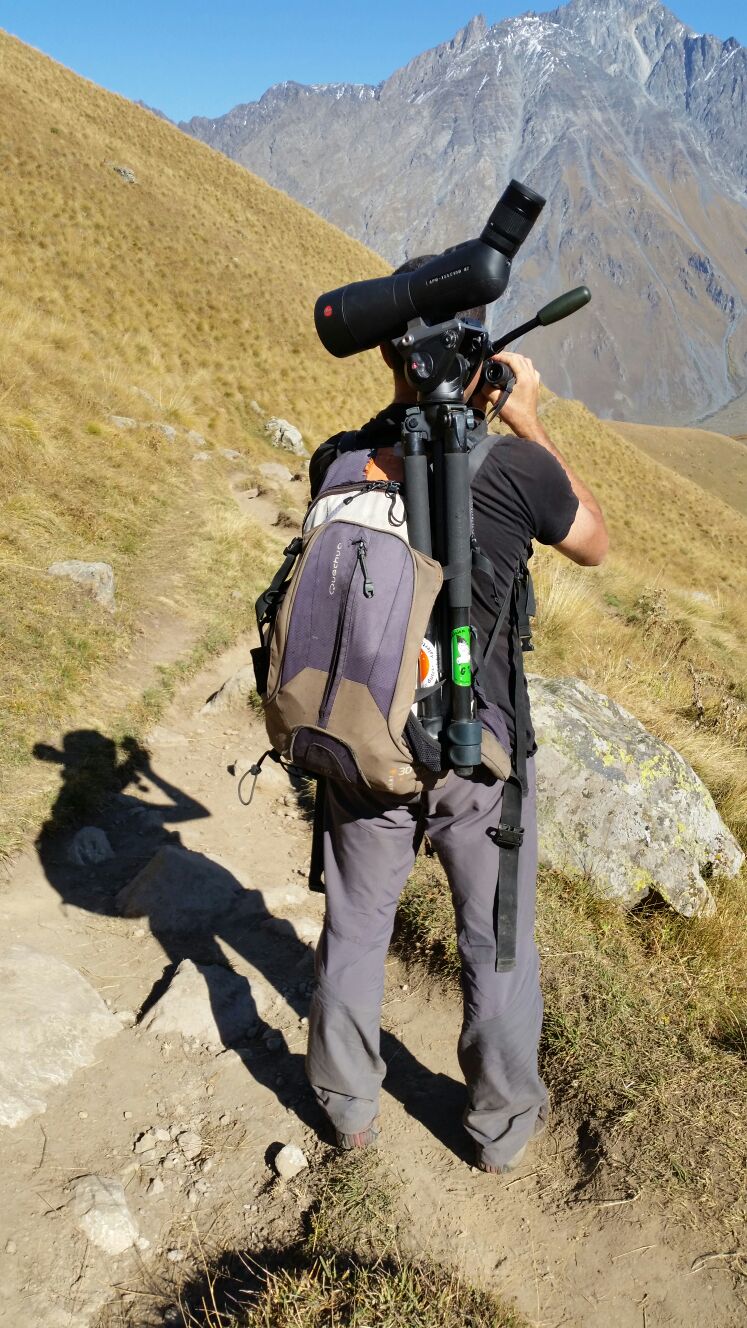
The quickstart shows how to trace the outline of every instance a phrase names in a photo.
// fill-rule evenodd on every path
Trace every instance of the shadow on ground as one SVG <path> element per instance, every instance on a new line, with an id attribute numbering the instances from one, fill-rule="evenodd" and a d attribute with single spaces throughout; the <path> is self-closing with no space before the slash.
<path id="1" fill-rule="evenodd" d="M 225 1017 L 224 970 L 233 968 L 224 947 L 229 947 L 283 997 L 299 1019 L 307 1015 L 313 980 L 313 954 L 288 920 L 268 928 L 271 916 L 260 891 L 246 890 L 231 873 L 205 855 L 184 848 L 178 826 L 210 816 L 203 804 L 162 777 L 152 766 L 148 751 L 131 737 L 118 744 L 95 730 L 79 730 L 67 734 L 60 750 L 37 743 L 35 757 L 60 766 L 61 784 L 55 804 L 35 843 L 46 876 L 65 905 L 100 915 L 122 916 L 116 897 L 166 844 L 189 856 L 185 878 L 201 881 L 202 901 L 199 917 L 184 922 L 178 879 L 173 882 L 173 910 L 163 896 L 141 919 L 162 946 L 167 962 L 140 1009 L 140 1022 L 169 986 L 180 963 L 187 959 L 209 970 L 205 975 L 214 1016 L 224 1045 L 235 1050 L 253 1078 L 325 1140 L 332 1142 L 332 1133 L 306 1082 L 302 1054 L 291 1052 L 281 1032 L 263 1023 L 245 977 L 239 1018 L 234 1001 L 229 1022 Z M 388 1065 L 386 1090 L 403 1104 L 406 1110 L 450 1150 L 467 1160 L 467 1142 L 458 1123 L 465 1103 L 465 1086 L 422 1065 L 394 1035 L 382 1033 L 382 1054 Z M 99 864 L 78 866 L 70 858 L 70 840 L 90 795 L 92 778 L 109 796 L 94 823 L 106 830 L 115 857 Z M 145 801 L 130 790 L 159 790 L 163 801 Z M 236 1035 L 237 1024 L 247 1032 Z"/>

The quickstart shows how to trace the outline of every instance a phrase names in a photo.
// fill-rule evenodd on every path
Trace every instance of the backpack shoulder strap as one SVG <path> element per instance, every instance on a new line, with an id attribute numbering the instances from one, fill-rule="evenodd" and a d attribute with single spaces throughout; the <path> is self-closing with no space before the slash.
<path id="1" fill-rule="evenodd" d="M 317 496 L 329 467 L 343 451 L 354 450 L 357 443 L 358 431 L 343 431 L 333 436 L 320 445 L 313 454 L 309 466 L 309 477 L 311 496 L 312 500 Z"/>

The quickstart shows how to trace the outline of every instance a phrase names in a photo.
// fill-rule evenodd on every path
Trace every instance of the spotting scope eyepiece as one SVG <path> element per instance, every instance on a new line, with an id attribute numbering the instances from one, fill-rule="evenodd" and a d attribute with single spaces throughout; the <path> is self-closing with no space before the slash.
<path id="1" fill-rule="evenodd" d="M 526 186 L 512 180 L 494 209 L 479 238 L 462 242 L 414 271 L 350 284 L 319 296 L 314 313 L 316 330 L 327 351 L 341 359 L 403 335 L 409 322 L 419 317 L 430 323 L 448 320 L 460 311 L 491 302 L 502 296 L 510 276 L 511 260 L 536 221 L 546 200 Z"/>

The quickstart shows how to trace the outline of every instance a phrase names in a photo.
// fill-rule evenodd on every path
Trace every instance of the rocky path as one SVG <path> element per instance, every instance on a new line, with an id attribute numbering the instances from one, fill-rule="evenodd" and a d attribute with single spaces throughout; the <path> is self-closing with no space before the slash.
<path id="1" fill-rule="evenodd" d="M 203 700 L 247 662 L 246 643 L 215 661 L 181 693 L 149 739 L 149 753 L 102 750 L 102 756 L 126 762 L 127 785 L 85 837 L 42 835 L 17 862 L 0 897 L 0 966 L 4 992 L 0 1023 L 0 1163 L 5 1198 L 0 1213 L 0 1321 L 16 1328 L 91 1328 L 106 1303 L 129 1306 L 131 1324 L 180 1321 L 163 1313 L 164 1296 L 210 1251 L 227 1244 L 260 1251 L 294 1229 L 306 1198 L 306 1169 L 288 1182 L 277 1179 L 273 1159 L 280 1145 L 297 1144 L 313 1169 L 330 1140 L 303 1081 L 305 1024 L 322 902 L 304 887 L 310 830 L 296 791 L 269 762 L 250 809 L 239 804 L 233 761 L 262 751 L 264 735 L 242 706 L 202 714 Z M 382 1159 L 401 1186 L 405 1240 L 511 1296 L 537 1328 L 687 1328 L 705 1322 L 725 1328 L 745 1323 L 745 1304 L 726 1271 L 694 1261 L 711 1250 L 706 1237 L 682 1231 L 626 1188 L 602 1203 L 568 1189 L 577 1140 L 556 1125 L 516 1176 L 499 1180 L 472 1172 L 458 1124 L 463 1098 L 455 1052 L 460 1016 L 456 997 L 392 958 L 388 969 L 384 1050 L 390 1066 L 383 1106 Z"/>

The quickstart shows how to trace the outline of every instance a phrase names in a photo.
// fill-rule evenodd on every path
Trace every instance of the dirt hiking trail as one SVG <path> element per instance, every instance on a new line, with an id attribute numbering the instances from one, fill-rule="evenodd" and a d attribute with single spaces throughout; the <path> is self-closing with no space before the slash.
<path id="1" fill-rule="evenodd" d="M 203 715 L 203 701 L 248 660 L 248 642 L 215 660 L 178 695 L 134 763 L 132 779 L 93 822 L 107 833 L 114 856 L 95 865 L 77 866 L 68 858 L 71 836 L 44 835 L 16 861 L 0 896 L 0 923 L 5 945 L 24 944 L 73 966 L 119 1016 L 120 1030 L 97 1045 L 95 1061 L 47 1093 L 47 1110 L 0 1134 L 4 1197 L 0 1219 L 0 1321 L 14 1328 L 86 1328 L 100 1322 L 144 1325 L 173 1321 L 178 1284 L 200 1269 L 203 1255 L 225 1247 L 261 1251 L 293 1236 L 309 1197 L 308 1180 L 331 1140 L 303 1079 L 305 1023 L 323 901 L 304 886 L 310 839 L 309 822 L 286 776 L 267 762 L 251 808 L 241 807 L 231 766 L 237 757 L 254 757 L 264 749 L 264 733 L 245 707 Z M 508 1296 L 537 1328 L 687 1328 L 704 1323 L 722 1328 L 745 1324 L 744 1291 L 717 1262 L 697 1263 L 714 1248 L 707 1235 L 682 1229 L 643 1195 L 631 1195 L 622 1168 L 604 1194 L 577 1179 L 594 1171 L 593 1147 L 556 1121 L 510 1178 L 474 1173 L 458 1120 L 465 1100 L 455 1054 L 461 1014 L 456 995 L 393 957 L 388 962 L 383 1048 L 389 1067 L 383 1099 L 381 1157 L 401 1191 L 401 1242 L 461 1268 L 469 1278 Z M 81 1228 L 79 1179 L 94 1174 L 120 1183 L 140 1242 L 121 1253 L 105 1253 Z M 150 912 L 121 916 L 121 892 L 158 853 L 176 910 L 197 909 L 186 922 L 174 923 L 156 890 Z M 219 1034 L 233 1027 L 232 1049 L 201 1035 L 169 1031 L 169 1019 L 191 1019 L 214 1008 Z M 289 1183 L 276 1178 L 271 1161 L 279 1145 L 292 1142 L 304 1149 L 310 1167 Z M 228 964 L 241 980 L 224 1010 L 220 987 Z M 169 992 L 183 980 L 189 990 L 169 1008 Z"/>

